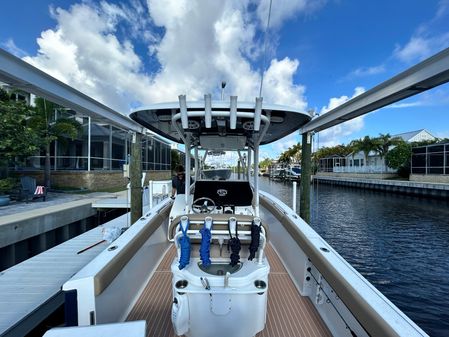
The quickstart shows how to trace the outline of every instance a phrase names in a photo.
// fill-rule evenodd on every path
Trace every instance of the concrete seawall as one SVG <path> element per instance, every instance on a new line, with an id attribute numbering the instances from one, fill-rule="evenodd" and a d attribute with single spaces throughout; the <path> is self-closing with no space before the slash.
<path id="1" fill-rule="evenodd" d="M 422 196 L 438 198 L 449 198 L 449 184 L 437 183 L 428 183 L 408 181 L 360 178 L 323 176 L 317 175 L 312 178 L 320 183 L 324 183 L 334 185 L 347 186 L 354 187 L 398 193 L 418 196 Z"/>

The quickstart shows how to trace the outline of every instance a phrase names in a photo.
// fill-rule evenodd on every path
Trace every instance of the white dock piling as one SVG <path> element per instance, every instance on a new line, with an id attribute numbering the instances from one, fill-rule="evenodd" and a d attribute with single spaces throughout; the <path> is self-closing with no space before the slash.
<path id="1" fill-rule="evenodd" d="M 153 207 L 153 182 L 151 179 L 149 182 L 149 209 L 152 209 Z"/>
<path id="2" fill-rule="evenodd" d="M 293 203 L 292 207 L 295 213 L 296 213 L 296 209 L 297 201 L 296 203 L 297 193 L 297 183 L 295 180 L 293 183 Z"/>

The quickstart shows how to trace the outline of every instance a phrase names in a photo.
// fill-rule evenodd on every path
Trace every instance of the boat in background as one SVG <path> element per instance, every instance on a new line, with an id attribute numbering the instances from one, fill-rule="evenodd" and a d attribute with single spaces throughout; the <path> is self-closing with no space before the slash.
<path id="1" fill-rule="evenodd" d="M 205 179 L 218 180 L 226 180 L 230 178 L 231 177 L 232 169 L 224 168 L 212 168 L 210 169 L 205 169 L 201 171 L 202 174 Z"/>
<path id="2" fill-rule="evenodd" d="M 270 176 L 269 174 L 270 179 L 284 181 L 300 181 L 301 177 L 301 169 L 300 165 L 296 164 L 292 164 L 288 165 L 281 164 L 281 165 L 277 164 L 277 165 L 270 167 Z"/>
<path id="3" fill-rule="evenodd" d="M 201 173 L 201 177 L 205 179 L 220 180 L 226 180 L 231 178 L 232 169 L 225 166 L 224 162 L 225 160 L 226 152 L 219 150 L 210 150 L 205 152 L 205 155 L 199 163 Z M 219 163 L 211 166 L 206 166 L 206 158 L 214 157 L 214 163 L 220 162 Z"/>
<path id="4" fill-rule="evenodd" d="M 187 153 L 195 152 L 195 167 L 199 167 L 200 152 L 233 150 L 254 159 L 254 176 L 251 175 L 251 162 L 246 163 L 243 179 L 222 181 L 201 178 L 195 169 L 195 183 L 190 186 L 190 157 L 186 156 L 186 193 L 173 200 L 167 199 L 146 213 L 103 252 L 64 284 L 67 324 L 80 327 L 51 329 L 45 336 L 71 336 L 81 329 L 86 336 L 96 336 L 99 332 L 117 335 L 117 330 L 134 323 L 135 331 L 127 330 L 126 336 L 145 336 L 142 326 L 146 326 L 148 336 L 183 335 L 190 337 L 224 336 L 313 336 L 428 336 L 422 330 L 351 266 L 321 237 L 289 207 L 273 196 L 259 190 L 259 146 L 273 142 L 295 131 L 311 119 L 309 114 L 290 107 L 262 103 L 262 97 L 253 102 L 238 102 L 234 95 L 230 101 L 212 101 L 208 94 L 204 101 L 188 102 L 182 94 L 177 102 L 153 105 L 131 113 L 130 117 L 145 127 L 171 140 L 185 145 Z"/>

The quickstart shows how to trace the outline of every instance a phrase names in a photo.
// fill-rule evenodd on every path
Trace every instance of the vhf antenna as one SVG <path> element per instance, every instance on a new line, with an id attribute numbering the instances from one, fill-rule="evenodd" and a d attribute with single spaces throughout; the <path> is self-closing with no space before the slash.
<path id="1" fill-rule="evenodd" d="M 224 88 L 226 87 L 226 83 L 227 82 L 223 81 L 221 83 L 221 99 L 223 102 L 224 98 Z"/>

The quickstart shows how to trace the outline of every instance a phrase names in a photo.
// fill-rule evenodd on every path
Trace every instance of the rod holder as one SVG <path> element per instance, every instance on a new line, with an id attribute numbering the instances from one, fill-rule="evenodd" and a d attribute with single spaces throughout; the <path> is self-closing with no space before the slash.
<path id="1" fill-rule="evenodd" d="M 212 226 L 212 221 L 213 223 L 212 217 L 208 216 L 207 216 L 204 221 L 205 225 L 207 229 L 211 230 Z"/>
<path id="2" fill-rule="evenodd" d="M 230 217 L 229 220 L 229 227 L 231 234 L 235 234 L 236 233 L 237 221 L 235 217 Z"/>
<path id="3" fill-rule="evenodd" d="M 188 227 L 188 217 L 186 216 L 182 216 L 181 219 L 181 226 L 183 230 L 183 231 L 187 231 Z"/>

